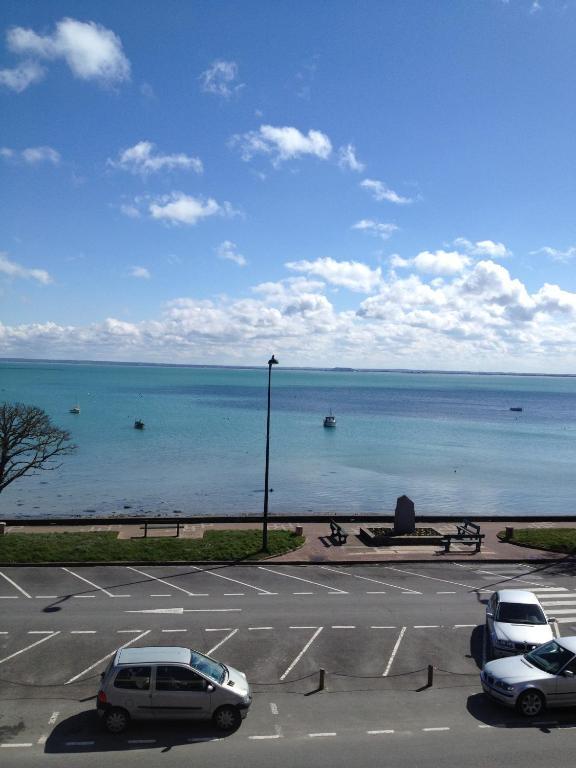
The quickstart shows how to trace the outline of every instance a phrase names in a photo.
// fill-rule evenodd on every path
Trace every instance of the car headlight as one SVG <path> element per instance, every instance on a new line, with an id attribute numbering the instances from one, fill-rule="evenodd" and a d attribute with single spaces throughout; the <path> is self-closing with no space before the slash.
<path id="1" fill-rule="evenodd" d="M 504 690 L 504 691 L 511 692 L 514 690 L 514 686 L 506 683 L 500 680 L 497 684 L 500 688 Z"/>
<path id="2" fill-rule="evenodd" d="M 252 699 L 252 698 L 249 692 L 243 696 L 242 701 L 243 704 L 250 704 Z"/>

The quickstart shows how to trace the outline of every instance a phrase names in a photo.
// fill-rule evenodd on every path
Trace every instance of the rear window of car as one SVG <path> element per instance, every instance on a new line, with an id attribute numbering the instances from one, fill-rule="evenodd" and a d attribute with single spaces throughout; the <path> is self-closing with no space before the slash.
<path id="1" fill-rule="evenodd" d="M 516 603 L 501 602 L 498 608 L 497 615 L 497 620 L 504 623 L 529 624 L 529 625 L 546 624 L 546 619 L 543 612 L 539 606 L 534 604 Z"/>
<path id="2" fill-rule="evenodd" d="M 117 674 L 113 684 L 115 688 L 138 690 L 148 690 L 150 686 L 151 667 L 147 666 L 133 666 L 121 669 Z"/>

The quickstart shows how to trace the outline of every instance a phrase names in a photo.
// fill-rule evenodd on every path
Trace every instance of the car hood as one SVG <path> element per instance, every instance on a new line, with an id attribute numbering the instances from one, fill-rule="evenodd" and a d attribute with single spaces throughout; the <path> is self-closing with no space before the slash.
<path id="1" fill-rule="evenodd" d="M 224 683 L 224 687 L 242 696 L 244 696 L 250 693 L 250 688 L 245 674 L 234 668 L 227 665 L 228 675 Z"/>
<path id="2" fill-rule="evenodd" d="M 538 645 L 553 639 L 553 633 L 550 624 L 531 625 L 495 622 L 494 627 L 495 634 L 498 640 L 508 640 L 514 642 Z"/>
<path id="3" fill-rule="evenodd" d="M 513 656 L 491 661 L 485 664 L 484 668 L 484 672 L 493 676 L 510 684 L 533 680 L 546 679 L 551 678 L 550 674 L 533 666 L 522 656 Z"/>

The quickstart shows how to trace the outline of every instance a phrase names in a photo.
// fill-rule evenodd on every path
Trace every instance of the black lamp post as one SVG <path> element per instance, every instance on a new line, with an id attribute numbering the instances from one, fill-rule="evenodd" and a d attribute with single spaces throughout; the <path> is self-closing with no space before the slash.
<path id="1" fill-rule="evenodd" d="M 269 372 L 268 377 L 268 389 L 267 412 L 266 446 L 265 469 L 265 482 L 264 497 L 263 520 L 262 543 L 262 550 L 268 553 L 268 506 L 269 484 L 269 448 L 270 426 L 271 381 L 271 374 L 272 366 L 278 363 L 273 354 L 268 363 Z"/>

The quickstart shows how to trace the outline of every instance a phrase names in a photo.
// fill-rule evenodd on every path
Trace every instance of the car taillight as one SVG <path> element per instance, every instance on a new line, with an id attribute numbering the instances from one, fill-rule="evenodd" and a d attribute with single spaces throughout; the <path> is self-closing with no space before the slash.
<path id="1" fill-rule="evenodd" d="M 100 690 L 98 694 L 97 699 L 100 704 L 105 704 L 107 703 L 107 699 L 106 695 L 104 691 Z"/>

